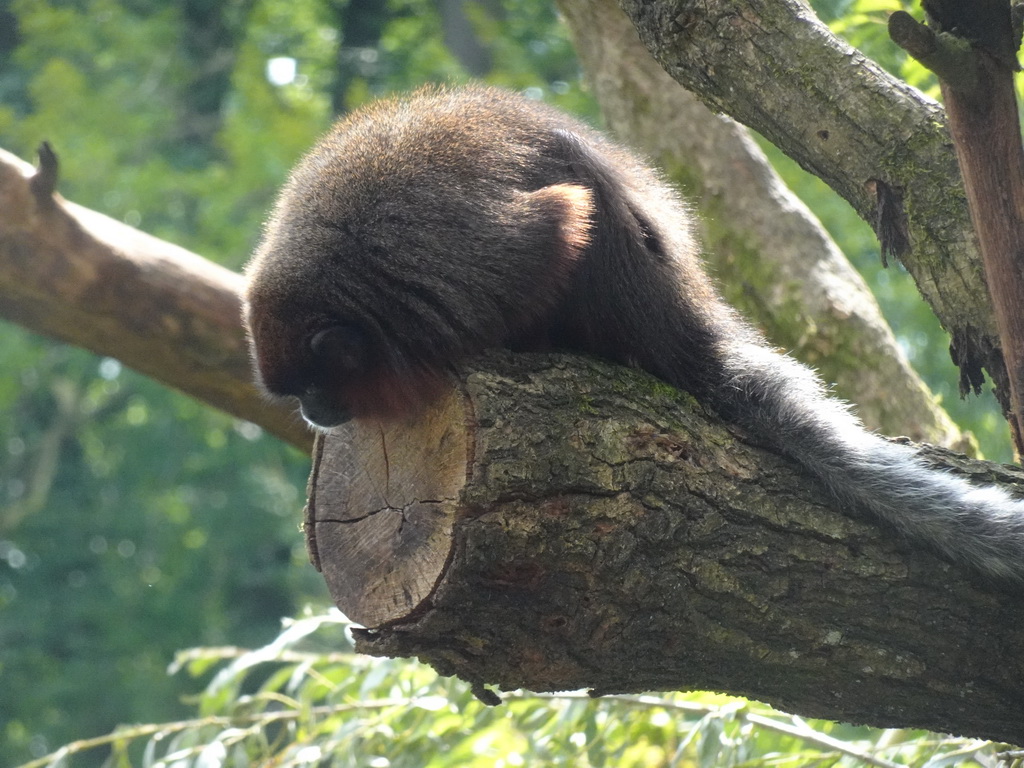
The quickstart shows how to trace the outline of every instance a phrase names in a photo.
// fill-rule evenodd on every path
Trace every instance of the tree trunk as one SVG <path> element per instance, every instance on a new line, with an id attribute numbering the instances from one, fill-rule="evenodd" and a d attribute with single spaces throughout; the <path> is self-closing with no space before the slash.
<path id="1" fill-rule="evenodd" d="M 1017 592 L 988 584 L 870 522 L 840 514 L 816 483 L 781 458 L 744 442 L 687 397 L 642 373 L 567 356 L 494 355 L 465 373 L 462 388 L 420 420 L 393 426 L 359 422 L 325 436 L 316 455 L 306 527 L 311 553 L 343 612 L 374 630 L 358 633 L 358 650 L 375 655 L 413 656 L 475 684 L 546 691 L 587 688 L 597 693 L 708 689 L 750 696 L 804 715 L 886 726 L 919 727 L 1024 743 L 1024 612 Z M 1023 472 L 934 451 L 935 463 L 986 482 L 1021 484 Z"/>

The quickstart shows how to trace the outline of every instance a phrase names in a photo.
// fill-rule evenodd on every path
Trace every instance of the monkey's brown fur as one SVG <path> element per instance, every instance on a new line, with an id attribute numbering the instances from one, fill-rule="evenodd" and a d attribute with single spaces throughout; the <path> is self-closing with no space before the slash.
<path id="1" fill-rule="evenodd" d="M 718 297 L 703 270 L 690 231 L 690 217 L 671 188 L 627 151 L 554 109 L 501 90 L 473 87 L 453 90 L 432 90 L 376 103 L 342 120 L 298 165 L 284 189 L 248 271 L 246 314 L 259 379 L 271 395 L 297 397 L 307 420 L 326 429 L 351 417 L 389 419 L 420 407 L 434 396 L 452 363 L 489 347 L 576 349 L 640 367 L 692 393 L 725 417 L 752 430 L 819 477 L 842 505 L 866 511 L 995 577 L 1021 578 L 1024 573 L 1024 505 L 994 488 L 981 489 L 923 467 L 911 449 L 891 444 L 866 432 L 841 404 L 828 398 L 811 371 L 774 351 Z"/>

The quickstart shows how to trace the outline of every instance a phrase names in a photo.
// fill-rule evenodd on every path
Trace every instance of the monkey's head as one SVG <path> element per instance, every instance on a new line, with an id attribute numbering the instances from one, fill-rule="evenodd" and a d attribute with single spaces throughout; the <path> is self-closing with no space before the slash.
<path id="1" fill-rule="evenodd" d="M 389 418 L 408 414 L 434 398 L 443 387 L 449 367 L 466 356 L 543 331 L 589 238 L 592 192 L 574 181 L 567 163 L 554 156 L 564 118 L 511 94 L 487 88 L 424 91 L 405 100 L 379 102 L 344 119 L 299 163 L 282 192 L 247 271 L 245 318 L 259 381 L 270 395 L 299 398 L 303 416 L 315 426 L 331 427 L 353 417 Z"/>
<path id="2" fill-rule="evenodd" d="M 314 427 L 329 428 L 355 417 L 392 417 L 407 414 L 432 398 L 443 382 L 443 375 L 402 328 L 411 322 L 399 296 L 389 296 L 363 270 L 370 248 L 344 231 L 344 219 L 329 220 L 310 215 L 316 202 L 296 193 L 290 185 L 285 192 L 265 232 L 264 239 L 249 266 L 244 312 L 258 382 L 271 397 L 298 398 L 302 416 Z M 297 210 L 290 210 L 294 203 L 302 203 Z"/>

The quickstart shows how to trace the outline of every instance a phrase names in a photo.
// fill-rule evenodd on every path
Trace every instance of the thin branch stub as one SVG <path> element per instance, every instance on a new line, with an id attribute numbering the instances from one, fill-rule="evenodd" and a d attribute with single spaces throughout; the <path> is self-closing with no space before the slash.
<path id="1" fill-rule="evenodd" d="M 57 187 L 59 164 L 57 156 L 48 142 L 44 141 L 39 145 L 38 152 L 39 163 L 37 172 L 33 175 L 29 182 L 30 189 L 39 207 L 44 209 L 52 206 L 54 202 L 54 196 Z"/>
<path id="2" fill-rule="evenodd" d="M 971 90 L 978 86 L 977 66 L 971 44 L 965 40 L 945 32 L 937 33 L 924 24 L 917 21 L 909 14 L 903 11 L 896 11 L 890 15 L 888 22 L 889 35 L 893 42 L 951 87 L 961 90 Z"/>

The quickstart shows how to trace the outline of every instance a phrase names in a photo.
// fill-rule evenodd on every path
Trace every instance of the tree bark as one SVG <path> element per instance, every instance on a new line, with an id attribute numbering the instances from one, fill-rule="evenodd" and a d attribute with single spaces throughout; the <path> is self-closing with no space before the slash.
<path id="1" fill-rule="evenodd" d="M 122 361 L 126 365 L 238 417 L 256 424 L 308 452 L 313 438 L 292 409 L 270 404 L 253 385 L 247 345 L 240 317 L 241 276 L 181 248 L 155 238 L 102 215 L 52 196 L 54 180 L 36 175 L 32 167 L 0 149 L 0 316 L 26 328 Z"/>
<path id="2" fill-rule="evenodd" d="M 758 325 L 772 342 L 818 370 L 825 380 L 836 385 L 836 395 L 856 404 L 859 416 L 871 429 L 970 452 L 972 442 L 953 423 L 908 362 L 865 283 L 811 213 L 783 183 L 744 127 L 724 116 L 713 114 L 698 98 L 675 82 L 642 44 L 633 25 L 614 0 L 561 0 L 559 4 L 571 32 L 583 67 L 609 127 L 628 144 L 644 152 L 692 198 L 707 259 L 727 299 Z"/>
<path id="3" fill-rule="evenodd" d="M 1024 612 L 1017 592 L 993 586 L 872 524 L 835 511 L 821 489 L 787 462 L 743 440 L 684 395 L 639 372 L 563 356 L 493 354 L 463 372 L 461 389 L 420 420 L 397 425 L 355 424 L 325 437 L 311 481 L 307 528 L 311 550 L 343 612 L 375 629 L 358 632 L 357 650 L 375 655 L 416 656 L 442 673 L 467 679 L 486 697 L 485 685 L 546 691 L 587 688 L 595 694 L 705 688 L 754 697 L 799 714 L 884 726 L 919 727 L 1024 743 Z M 934 451 L 934 464 L 988 482 L 1021 485 L 1021 471 Z"/>
<path id="4" fill-rule="evenodd" d="M 1015 56 L 1019 39 L 1014 41 L 1009 0 L 964 4 L 933 0 L 926 6 L 936 31 L 917 23 L 903 11 L 889 17 L 890 37 L 938 75 L 958 161 L 990 291 L 1007 370 L 1010 407 L 1006 409 L 1018 455 L 1024 455 L 1024 312 L 1024 186 L 1024 157 L 1013 74 L 1020 69 Z"/>
<path id="5" fill-rule="evenodd" d="M 672 77 L 703 100 L 714 111 L 723 112 L 759 132 L 807 170 L 823 179 L 881 233 L 907 232 L 910 248 L 900 257 L 952 339 L 951 352 L 961 371 L 961 390 L 978 389 L 983 382 L 982 367 L 989 372 L 1004 410 L 1009 406 L 1006 370 L 955 158 L 942 108 L 903 82 L 891 76 L 830 32 L 801 0 L 619 0 L 647 48 Z"/>

